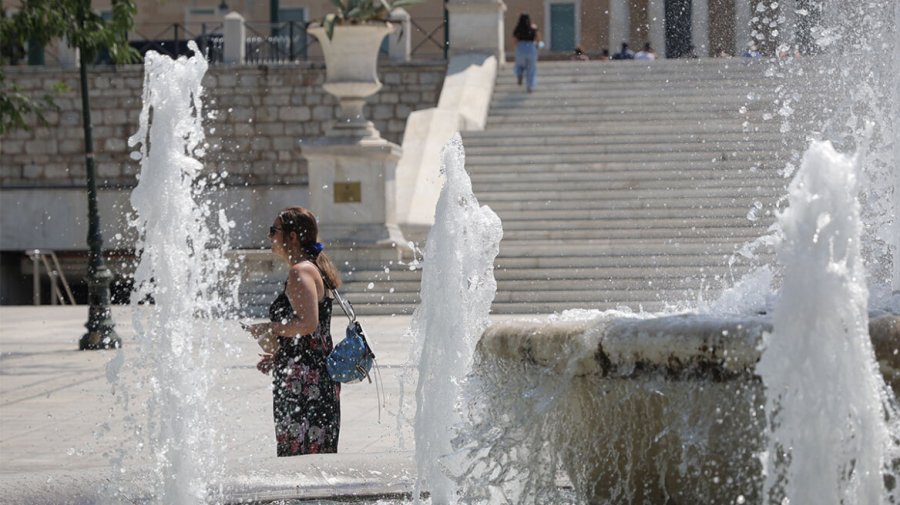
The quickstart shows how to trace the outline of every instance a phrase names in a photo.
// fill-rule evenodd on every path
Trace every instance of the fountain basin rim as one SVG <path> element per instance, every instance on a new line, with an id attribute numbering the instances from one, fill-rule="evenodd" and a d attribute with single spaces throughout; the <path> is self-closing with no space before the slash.
<path id="1" fill-rule="evenodd" d="M 495 323 L 484 332 L 477 348 L 478 358 L 525 362 L 575 377 L 592 375 L 607 378 L 633 378 L 651 376 L 675 380 L 700 379 L 718 381 L 741 379 L 759 380 L 754 371 L 761 354 L 760 344 L 764 334 L 772 331 L 771 315 L 733 316 L 716 316 L 696 314 L 679 314 L 652 318 L 630 317 L 588 319 L 575 321 L 511 320 Z M 900 315 L 874 311 L 870 316 L 870 333 L 882 373 L 895 390 L 900 386 L 900 353 L 894 351 L 900 346 Z"/>

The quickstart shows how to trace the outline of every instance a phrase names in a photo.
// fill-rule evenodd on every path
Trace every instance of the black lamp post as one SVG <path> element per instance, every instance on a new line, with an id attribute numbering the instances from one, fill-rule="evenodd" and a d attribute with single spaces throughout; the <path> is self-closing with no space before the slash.
<path id="1" fill-rule="evenodd" d="M 79 350 L 113 349 L 121 347 L 121 340 L 114 329 L 115 325 L 111 318 L 109 286 L 113 276 L 106 266 L 102 256 L 103 238 L 100 229 L 95 172 L 95 162 L 94 158 L 87 75 L 87 51 L 81 50 L 80 55 L 80 78 L 87 178 L 88 204 L 88 230 L 87 241 L 90 249 L 87 275 L 89 306 L 88 320 L 85 325 L 88 331 L 79 340 Z M 79 9 L 79 21 L 83 30 L 84 13 Z"/>

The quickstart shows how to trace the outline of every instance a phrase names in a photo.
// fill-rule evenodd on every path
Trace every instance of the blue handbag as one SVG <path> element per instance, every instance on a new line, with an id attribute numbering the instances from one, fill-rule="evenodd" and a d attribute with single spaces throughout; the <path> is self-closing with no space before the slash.
<path id="1" fill-rule="evenodd" d="M 335 346 L 333 350 L 326 358 L 326 369 L 334 381 L 342 383 L 355 383 L 367 379 L 371 383 L 371 378 L 369 374 L 373 366 L 375 356 L 368 343 L 363 330 L 357 319 L 351 304 L 341 296 L 337 290 L 332 288 L 332 292 L 350 321 L 347 327 L 345 338 Z"/>

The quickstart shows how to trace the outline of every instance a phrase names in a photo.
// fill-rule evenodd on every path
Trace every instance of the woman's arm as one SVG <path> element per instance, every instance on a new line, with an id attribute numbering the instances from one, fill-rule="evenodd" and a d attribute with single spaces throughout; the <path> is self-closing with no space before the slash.
<path id="1" fill-rule="evenodd" d="M 309 263 L 302 263 L 291 267 L 286 288 L 286 294 L 297 317 L 284 322 L 277 322 L 259 323 L 250 327 L 251 334 L 257 338 L 268 332 L 278 335 L 287 336 L 297 336 L 306 335 L 314 332 L 318 325 L 318 310 L 319 290 L 316 280 L 319 276 L 317 268 Z"/>
<path id="2" fill-rule="evenodd" d="M 318 305 L 319 295 L 316 281 L 320 274 L 315 266 L 308 262 L 304 262 L 291 267 L 286 290 L 287 295 L 293 309 L 298 316 L 284 324 L 278 323 L 272 323 L 272 331 L 277 335 L 284 335 L 289 336 L 310 334 L 315 331 L 318 325 Z"/>

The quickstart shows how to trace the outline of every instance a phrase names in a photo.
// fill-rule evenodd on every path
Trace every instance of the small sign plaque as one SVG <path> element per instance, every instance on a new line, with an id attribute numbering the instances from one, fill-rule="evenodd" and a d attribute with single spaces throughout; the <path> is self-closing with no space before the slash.
<path id="1" fill-rule="evenodd" d="M 353 182 L 334 182 L 334 203 L 356 203 L 361 202 L 361 183 L 357 181 Z"/>

